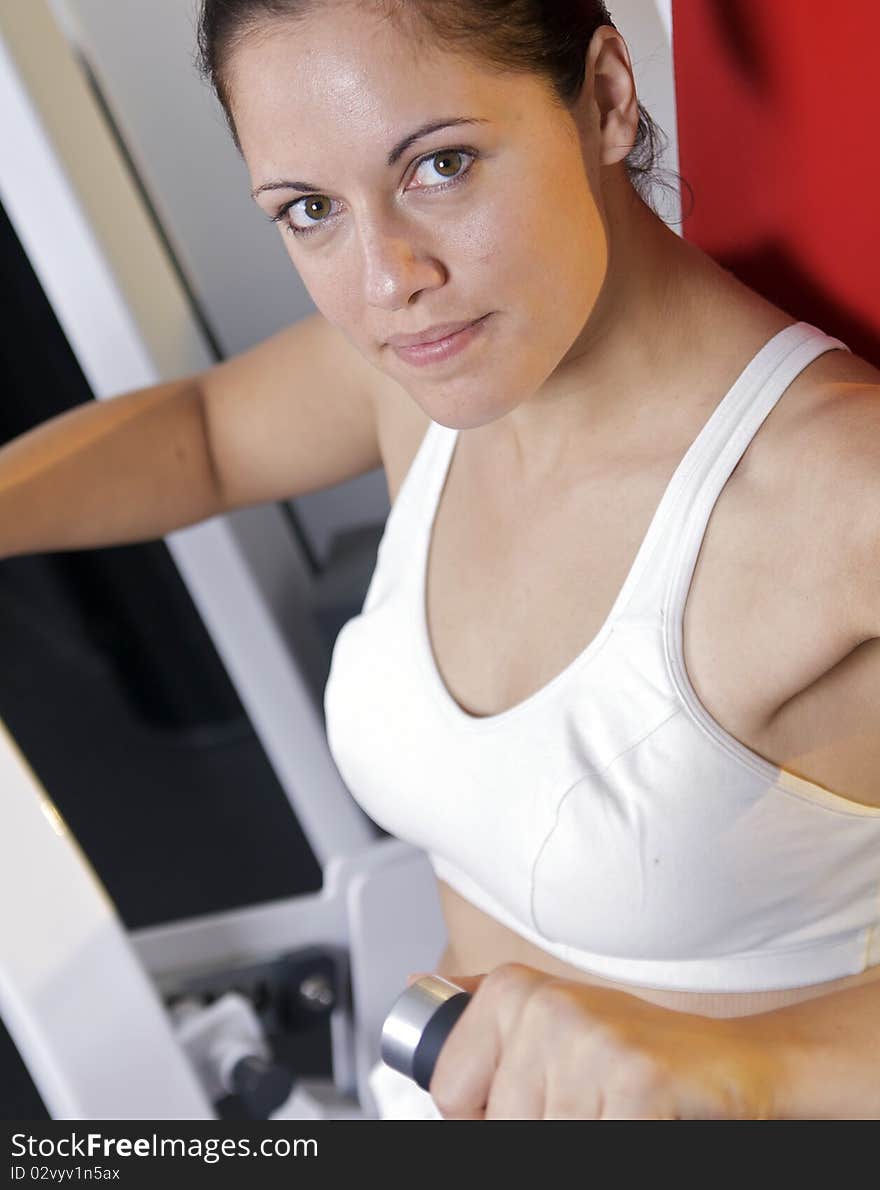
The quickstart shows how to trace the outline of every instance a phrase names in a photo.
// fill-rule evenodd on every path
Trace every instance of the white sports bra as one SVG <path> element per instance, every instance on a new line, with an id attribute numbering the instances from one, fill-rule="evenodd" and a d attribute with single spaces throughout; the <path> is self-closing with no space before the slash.
<path id="1" fill-rule="evenodd" d="M 458 432 L 432 421 L 390 512 L 362 612 L 344 626 L 336 641 L 324 702 L 329 746 L 343 779 L 365 812 L 385 830 L 426 850 L 436 875 L 479 908 L 541 949 L 588 973 L 647 987 L 709 992 L 739 992 L 790 988 L 852 975 L 880 961 L 880 809 L 855 803 L 772 764 L 728 734 L 701 705 L 685 671 L 682 653 L 682 611 L 712 506 L 746 448 L 786 388 L 819 354 L 847 346 L 802 321 L 782 329 L 754 356 L 713 412 L 672 476 L 617 599 L 597 635 L 563 672 L 518 705 L 488 718 L 468 715 L 448 693 L 433 659 L 425 615 L 425 573 L 432 526 Z"/>

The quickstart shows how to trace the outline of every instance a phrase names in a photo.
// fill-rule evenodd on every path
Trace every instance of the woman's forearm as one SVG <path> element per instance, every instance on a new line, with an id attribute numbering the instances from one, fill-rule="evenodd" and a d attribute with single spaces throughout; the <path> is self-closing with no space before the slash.
<path id="1" fill-rule="evenodd" d="M 731 1024 L 742 1028 L 750 1039 L 762 1042 L 768 1051 L 776 1051 L 778 1078 L 773 1097 L 775 1119 L 880 1119 L 880 969 L 872 982 L 816 997 L 764 1013 L 738 1018 Z"/>
<path id="2" fill-rule="evenodd" d="M 89 548 L 151 540 L 224 511 L 209 449 L 198 377 L 190 377 L 100 401 L 89 401 L 52 418 L 0 447 L 0 558 L 23 554 Z"/>

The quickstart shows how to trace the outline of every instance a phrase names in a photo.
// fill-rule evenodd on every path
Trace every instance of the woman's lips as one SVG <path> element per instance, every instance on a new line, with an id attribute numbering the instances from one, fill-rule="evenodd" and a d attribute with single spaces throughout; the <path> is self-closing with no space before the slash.
<path id="1" fill-rule="evenodd" d="M 438 363 L 456 356 L 480 335 L 490 314 L 483 316 L 459 331 L 433 342 L 407 347 L 392 346 L 394 351 L 403 361 L 416 366 L 422 366 Z"/>

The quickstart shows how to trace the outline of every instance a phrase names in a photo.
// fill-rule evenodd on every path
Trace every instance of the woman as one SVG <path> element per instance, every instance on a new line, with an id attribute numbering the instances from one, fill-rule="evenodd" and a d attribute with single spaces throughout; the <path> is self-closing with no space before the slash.
<path id="1" fill-rule="evenodd" d="M 203 65 L 217 88 L 261 209 L 272 220 L 319 313 L 269 342 L 192 380 L 117 402 L 26 436 L 0 464 L 49 477 L 57 435 L 79 433 L 85 446 L 64 470 L 66 519 L 33 515 L 8 553 L 149 537 L 226 509 L 300 494 L 384 464 L 393 505 L 363 612 L 338 637 L 326 698 L 328 739 L 351 792 L 383 827 L 427 849 L 437 874 L 450 943 L 436 970 L 476 992 L 440 1056 L 430 1090 L 394 1106 L 402 1086 L 381 1069 L 373 1077 L 382 1115 L 485 1118 L 880 1115 L 876 1078 L 880 1000 L 880 785 L 876 782 L 880 609 L 876 586 L 880 373 L 841 344 L 765 300 L 671 231 L 639 196 L 635 160 L 646 131 L 626 46 L 601 3 L 524 0 L 204 0 L 200 31 Z M 88 531 L 75 526 L 102 449 L 121 458 Z"/>
<path id="2" fill-rule="evenodd" d="M 876 782 L 880 609 L 870 573 L 879 533 L 876 516 L 852 523 L 852 509 L 871 509 L 880 407 L 877 370 L 750 290 L 668 229 L 639 197 L 626 164 L 641 127 L 628 50 L 600 3 L 209 3 L 202 19 L 203 58 L 249 170 L 257 203 L 280 227 L 286 248 L 319 310 L 381 375 L 375 407 L 382 454 L 394 503 L 364 611 L 339 635 L 326 696 L 328 738 L 351 791 L 379 823 L 430 852 L 451 939 L 438 969 L 478 992 L 439 1058 L 429 1097 L 416 1089 L 396 1112 L 447 1116 L 880 1114 L 880 1098 L 859 1050 L 875 1029 L 880 987 L 842 993 L 879 974 L 880 785 Z M 822 1049 L 845 1012 L 850 1019 L 833 1060 Z M 372 1083 L 380 1100 L 394 1091 L 395 1075 L 377 1069 Z"/>

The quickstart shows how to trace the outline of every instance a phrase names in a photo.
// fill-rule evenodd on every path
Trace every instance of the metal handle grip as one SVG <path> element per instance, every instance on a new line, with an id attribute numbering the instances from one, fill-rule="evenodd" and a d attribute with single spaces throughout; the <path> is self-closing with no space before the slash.
<path id="1" fill-rule="evenodd" d="M 398 997 L 387 1016 L 382 1029 L 380 1051 L 382 1059 L 389 1066 L 413 1080 L 427 1092 L 439 1053 L 454 1025 L 471 999 L 471 995 L 450 981 L 435 975 L 428 975 L 414 982 Z"/>

